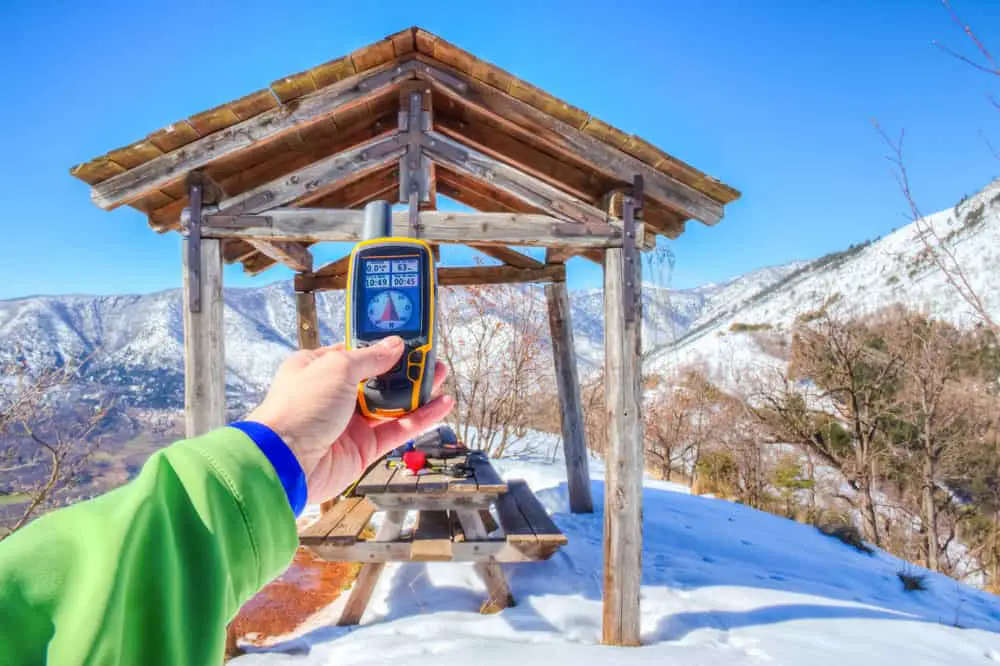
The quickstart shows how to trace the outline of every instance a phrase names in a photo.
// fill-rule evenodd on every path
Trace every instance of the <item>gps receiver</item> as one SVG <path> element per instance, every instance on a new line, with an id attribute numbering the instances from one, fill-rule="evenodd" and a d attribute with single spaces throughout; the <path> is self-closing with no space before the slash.
<path id="1" fill-rule="evenodd" d="M 435 340 L 436 272 L 431 246 L 423 240 L 391 236 L 391 209 L 386 201 L 375 201 L 365 207 L 364 238 L 351 252 L 347 281 L 346 349 L 364 348 L 392 335 L 400 335 L 406 347 L 398 363 L 386 373 L 359 384 L 358 403 L 362 414 L 369 417 L 393 418 L 411 412 L 430 400 L 435 364 L 434 344 Z"/>

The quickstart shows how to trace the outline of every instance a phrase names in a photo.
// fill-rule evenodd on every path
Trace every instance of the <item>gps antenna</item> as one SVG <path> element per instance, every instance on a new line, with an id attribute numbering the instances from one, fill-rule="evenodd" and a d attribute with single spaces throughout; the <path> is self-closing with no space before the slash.
<path id="1" fill-rule="evenodd" d="M 364 213 L 364 222 L 362 234 L 362 239 L 367 240 L 392 236 L 392 214 L 390 205 L 387 201 L 381 200 L 377 200 L 369 203 L 365 206 Z"/>

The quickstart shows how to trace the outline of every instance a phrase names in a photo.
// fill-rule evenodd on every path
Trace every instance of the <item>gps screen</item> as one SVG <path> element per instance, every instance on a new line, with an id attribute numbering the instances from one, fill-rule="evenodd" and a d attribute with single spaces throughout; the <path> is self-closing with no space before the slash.
<path id="1" fill-rule="evenodd" d="M 401 256 L 364 258 L 361 265 L 362 295 L 358 317 L 360 333 L 370 335 L 415 334 L 421 331 L 421 294 L 422 290 L 419 255 L 404 255 Z"/>

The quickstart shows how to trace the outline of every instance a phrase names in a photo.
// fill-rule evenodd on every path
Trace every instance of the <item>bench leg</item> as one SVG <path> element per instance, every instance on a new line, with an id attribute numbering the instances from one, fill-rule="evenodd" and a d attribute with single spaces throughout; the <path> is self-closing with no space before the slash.
<path id="1" fill-rule="evenodd" d="M 353 586 L 338 622 L 338 626 L 357 625 L 367 607 L 375 587 L 385 567 L 385 563 L 367 563 L 362 565 L 358 577 Z M 393 541 L 399 537 L 406 515 L 406 510 L 387 511 L 376 537 L 375 541 Z"/>
<path id="2" fill-rule="evenodd" d="M 495 612 L 515 605 L 515 601 L 501 568 L 496 562 L 477 562 L 474 567 L 487 587 L 489 598 L 483 609 Z M 467 541 L 485 540 L 488 534 L 479 512 L 472 510 L 456 511 Z"/>

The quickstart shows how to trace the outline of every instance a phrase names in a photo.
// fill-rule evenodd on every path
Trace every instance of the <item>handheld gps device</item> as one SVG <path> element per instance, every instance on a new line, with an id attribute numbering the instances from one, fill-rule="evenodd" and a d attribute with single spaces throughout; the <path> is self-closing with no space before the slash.
<path id="1" fill-rule="evenodd" d="M 400 360 L 386 373 L 363 382 L 358 388 L 358 405 L 363 415 L 371 417 L 396 417 L 410 412 L 430 400 L 435 364 L 434 344 L 435 339 L 436 273 L 431 247 L 423 240 L 391 236 L 391 210 L 385 201 L 376 201 L 365 208 L 365 239 L 358 243 L 351 252 L 347 281 L 346 348 L 351 349 L 369 346 L 388 336 L 399 335 L 406 345 Z"/>

